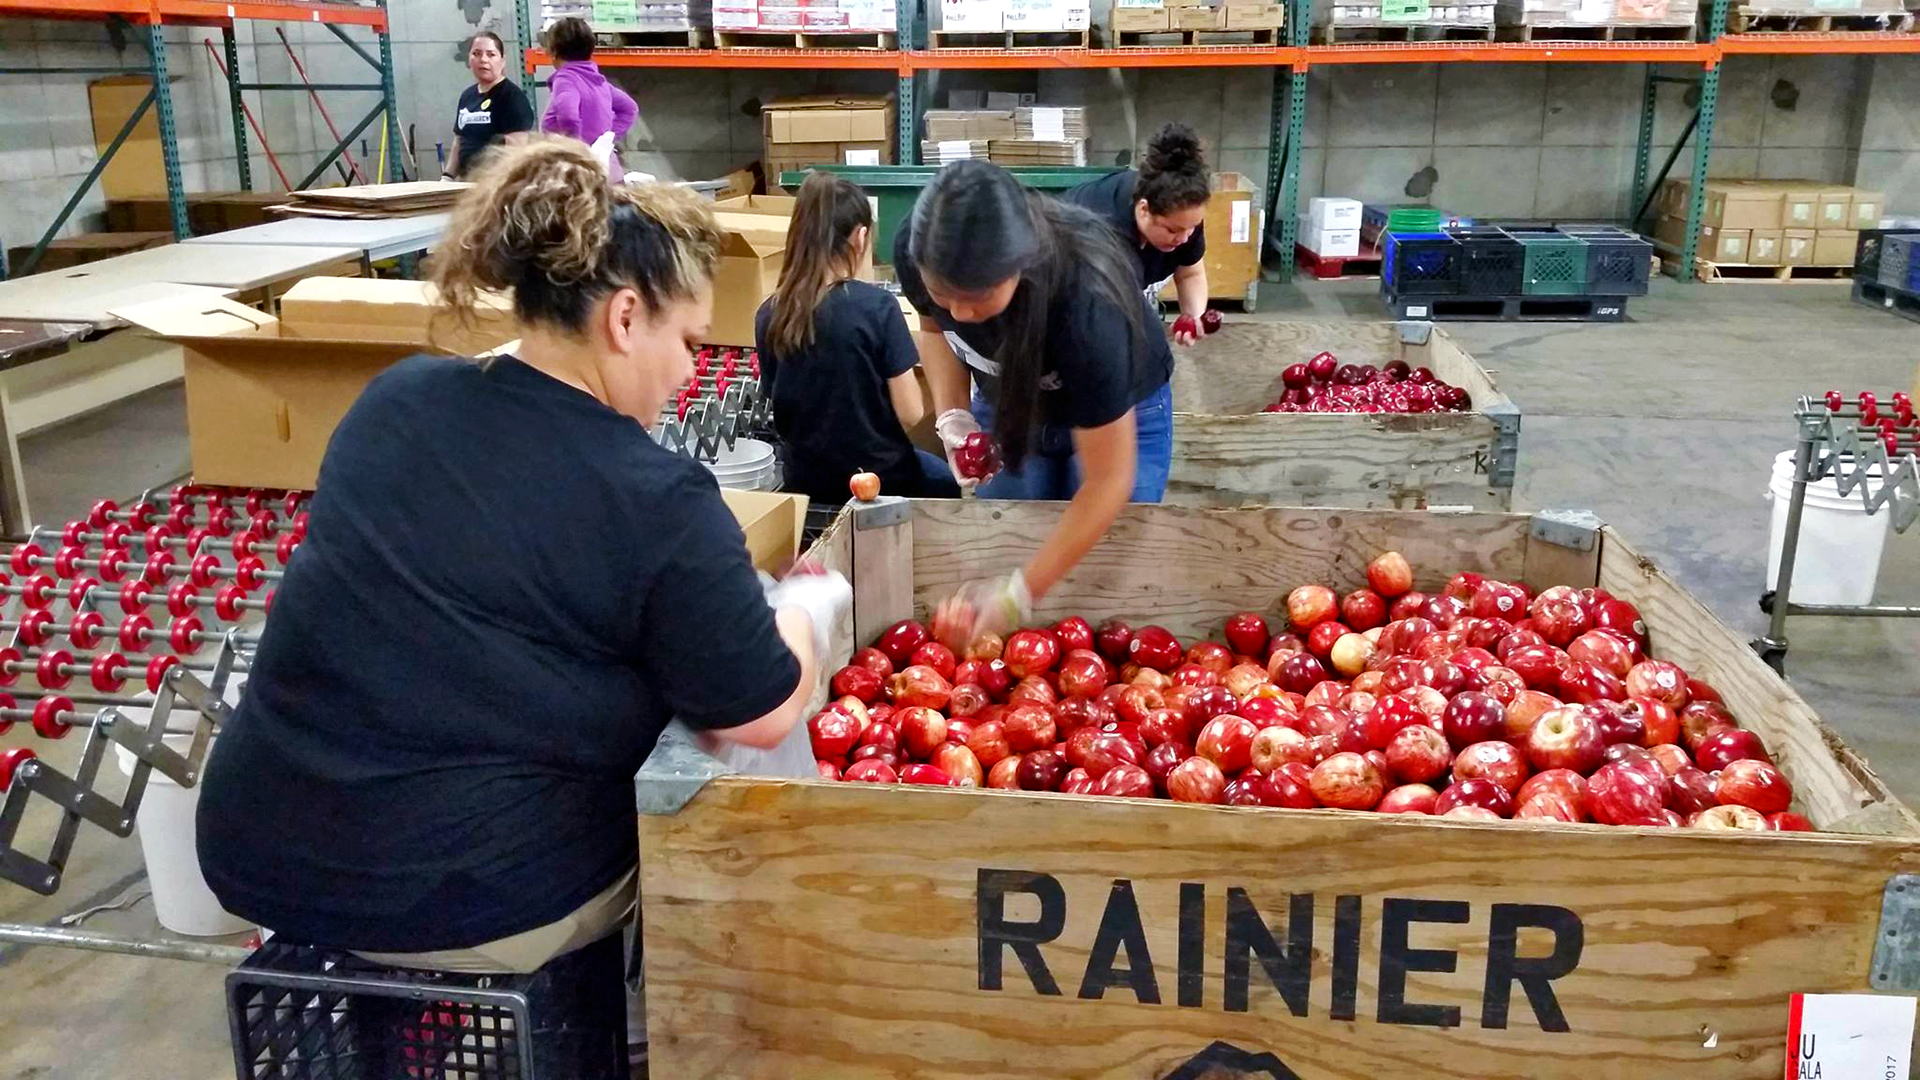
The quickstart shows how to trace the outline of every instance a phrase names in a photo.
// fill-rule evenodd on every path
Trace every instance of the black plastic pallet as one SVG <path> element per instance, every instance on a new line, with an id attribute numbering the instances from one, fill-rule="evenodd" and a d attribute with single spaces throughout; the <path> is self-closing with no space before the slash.
<path id="1" fill-rule="evenodd" d="M 1532 296 L 1510 297 L 1462 296 L 1422 296 L 1400 297 L 1382 295 L 1396 319 L 1446 321 L 1536 321 L 1619 322 L 1625 319 L 1626 298 L 1619 296 Z"/>
<path id="2" fill-rule="evenodd" d="M 1916 322 L 1920 322 L 1920 293 L 1892 288 L 1874 281 L 1855 278 L 1851 297 L 1857 302 L 1876 309 L 1884 310 Z"/>

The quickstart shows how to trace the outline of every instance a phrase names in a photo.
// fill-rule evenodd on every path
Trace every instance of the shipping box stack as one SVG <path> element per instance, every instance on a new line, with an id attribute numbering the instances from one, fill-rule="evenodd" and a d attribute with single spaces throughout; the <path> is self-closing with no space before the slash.
<path id="1" fill-rule="evenodd" d="M 1067 108 L 1024 106 L 1014 110 L 1014 137 L 992 139 L 989 145 L 989 160 L 1008 166 L 1085 166 L 1087 162 L 1087 125 L 1085 108 Z"/>
<path id="2" fill-rule="evenodd" d="M 1317 256 L 1324 258 L 1346 258 L 1359 256 L 1361 249 L 1360 232 L 1363 206 L 1358 200 L 1329 197 L 1317 197 L 1309 200 L 1308 212 L 1298 216 L 1298 245 Z"/>
<path id="3" fill-rule="evenodd" d="M 1738 33 L 1855 31 L 1905 32 L 1914 29 L 1915 17 L 1907 8 L 1907 0 L 1737 0 L 1728 10 L 1728 32 Z"/>
<path id="4" fill-rule="evenodd" d="M 803 170 L 815 164 L 880 165 L 894 163 L 895 110 L 892 98 L 847 96 L 787 99 L 768 102 L 762 109 L 764 141 L 763 169 L 770 179 L 790 170 Z"/>
<path id="5" fill-rule="evenodd" d="M 941 165 L 960 160 L 988 158 L 990 140 L 1016 138 L 1017 131 L 1013 109 L 947 109 L 927 111 L 923 116 L 924 136 L 921 145 L 921 164 Z"/>
<path id="6" fill-rule="evenodd" d="M 1598 39 L 1629 38 L 1638 39 L 1693 40 L 1698 17 L 1698 0 L 1497 0 L 1496 14 L 1503 38 L 1514 40 Z"/>
<path id="7" fill-rule="evenodd" d="M 1838 269 L 1852 267 L 1860 228 L 1877 228 L 1884 208 L 1880 193 L 1811 181 L 1711 180 L 1707 182 L 1697 247 L 1696 274 L 1702 280 L 1749 278 L 1839 277 Z M 1685 179 L 1671 177 L 1663 186 L 1655 203 L 1660 213 L 1654 236 L 1674 254 L 1684 245 L 1689 190 Z"/>
<path id="8" fill-rule="evenodd" d="M 897 39 L 897 10 L 894 0 L 712 0 L 712 25 L 715 43 L 722 48 L 765 46 L 771 44 L 802 47 L 893 47 Z"/>
<path id="9" fill-rule="evenodd" d="M 575 17 L 589 21 L 600 44 L 610 46 L 699 47 L 703 45 L 712 10 L 712 0 L 542 0 L 540 7 L 542 31 L 561 18 Z"/>
<path id="10" fill-rule="evenodd" d="M 1319 9 L 1314 37 L 1323 44 L 1357 43 L 1373 41 L 1490 40 L 1494 37 L 1496 17 L 1494 0 L 1455 3 L 1426 0 L 1337 0 Z"/>
<path id="11" fill-rule="evenodd" d="M 932 23 L 928 42 L 933 49 L 954 48 L 1040 46 L 1085 48 L 1091 23 L 1091 0 L 939 0 L 937 6 L 929 4 Z"/>
<path id="12" fill-rule="evenodd" d="M 1208 36 L 1204 43 L 1276 43 L 1277 32 L 1284 26 L 1285 9 L 1283 4 L 1234 0 L 1220 0 L 1210 3 L 1205 0 L 1114 0 L 1109 10 L 1108 41 L 1115 47 L 1158 44 L 1141 38 L 1146 35 L 1178 33 L 1191 43 L 1203 43 L 1195 34 L 1238 34 L 1236 38 Z"/>

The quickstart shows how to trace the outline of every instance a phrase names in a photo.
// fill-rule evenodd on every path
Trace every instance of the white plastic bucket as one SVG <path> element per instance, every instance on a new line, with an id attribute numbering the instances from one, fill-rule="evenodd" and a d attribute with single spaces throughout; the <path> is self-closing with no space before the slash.
<path id="1" fill-rule="evenodd" d="M 151 770 L 136 820 L 157 918 L 168 931 L 187 936 L 219 936 L 253 929 L 253 924 L 224 910 L 204 879 L 197 857 L 195 819 L 200 788 L 183 788 L 157 770 Z M 121 773 L 130 777 L 137 761 L 130 751 L 116 743 L 114 749 Z M 190 745 L 190 735 L 168 735 L 164 741 L 172 749 L 183 754 Z"/>
<path id="2" fill-rule="evenodd" d="M 1871 603 L 1889 524 L 1888 513 L 1866 514 L 1858 487 L 1845 497 L 1839 496 L 1836 478 L 1831 475 L 1806 487 L 1790 597 L 1792 603 L 1860 605 Z M 1772 512 L 1766 589 L 1772 589 L 1778 577 L 1795 472 L 1795 451 L 1789 450 L 1776 456 L 1769 485 Z"/>

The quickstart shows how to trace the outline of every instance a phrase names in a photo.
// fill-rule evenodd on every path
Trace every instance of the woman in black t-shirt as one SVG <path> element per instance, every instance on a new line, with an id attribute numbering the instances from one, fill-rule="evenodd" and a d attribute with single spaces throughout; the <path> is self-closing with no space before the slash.
<path id="1" fill-rule="evenodd" d="M 468 179 L 491 149 L 510 135 L 531 130 L 535 123 L 535 116 L 525 93 L 513 82 L 504 77 L 503 45 L 498 35 L 489 30 L 474 35 L 469 44 L 467 64 L 476 81 L 462 93 L 457 106 L 454 144 L 443 173 L 443 179 Z"/>
<path id="2" fill-rule="evenodd" d="M 1161 291 L 1170 281 L 1175 287 L 1180 312 L 1197 327 L 1191 331 L 1178 324 L 1172 336 L 1184 346 L 1205 333 L 1198 323 L 1207 306 L 1209 287 L 1204 259 L 1205 249 L 1204 221 L 1212 184 L 1197 134 L 1184 124 L 1168 123 L 1149 140 L 1139 170 L 1127 169 L 1066 191 L 1061 199 L 1085 207 L 1109 223 L 1138 259 L 1140 288 L 1157 312 Z"/>
<path id="3" fill-rule="evenodd" d="M 904 433 L 924 417 L 925 404 L 913 371 L 919 357 L 895 296 L 854 276 L 870 245 L 872 210 L 864 191 L 844 178 L 829 172 L 813 172 L 800 188 L 790 226 L 778 288 L 756 314 L 756 339 L 764 380 L 772 399 L 774 425 L 783 443 L 786 488 L 834 504 L 848 499 L 848 477 L 864 469 L 879 475 L 884 492 L 907 497 L 958 498 L 960 491 L 942 458 L 915 448 Z"/>
<path id="4" fill-rule="evenodd" d="M 922 315 L 922 360 L 933 394 L 937 428 L 950 459 L 971 432 L 989 430 L 1005 468 L 978 488 L 982 498 L 1071 500 L 1056 529 L 1026 565 L 1002 580 L 967 590 L 935 618 L 948 640 L 1010 629 L 1098 542 L 1127 502 L 1159 502 L 1167 484 L 1172 457 L 1171 350 L 1137 286 L 1133 261 L 1111 230 L 1088 211 L 1030 191 L 1000 167 L 974 159 L 946 166 L 930 182 L 896 236 L 894 266 L 904 294 Z"/>
<path id="5" fill-rule="evenodd" d="M 505 148 L 456 207 L 434 276 L 447 312 L 470 312 L 479 293 L 511 290 L 523 340 L 516 354 L 484 362 L 416 355 L 378 375 L 342 419 L 324 456 L 301 556 L 288 565 L 239 706 L 211 752 L 197 814 L 198 855 L 210 887 L 226 908 L 299 942 L 356 951 L 383 964 L 458 971 L 527 971 L 619 932 L 634 908 L 638 849 L 633 776 L 674 717 L 718 742 L 768 749 L 788 740 L 819 680 L 828 627 L 850 607 L 851 593 L 838 575 L 810 575 L 764 587 L 710 471 L 652 441 L 643 427 L 693 372 L 692 347 L 708 333 L 712 275 L 724 239 L 703 199 L 668 185 L 610 188 L 600 162 L 577 140 L 539 139 Z M 623 994 L 617 964 L 596 993 Z"/>

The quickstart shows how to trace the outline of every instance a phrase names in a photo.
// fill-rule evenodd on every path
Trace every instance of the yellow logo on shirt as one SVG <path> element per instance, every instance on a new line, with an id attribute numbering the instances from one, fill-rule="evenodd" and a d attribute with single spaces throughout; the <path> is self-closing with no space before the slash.
<path id="1" fill-rule="evenodd" d="M 481 106 L 482 110 L 490 110 L 491 106 L 491 99 L 490 98 L 483 100 Z"/>

